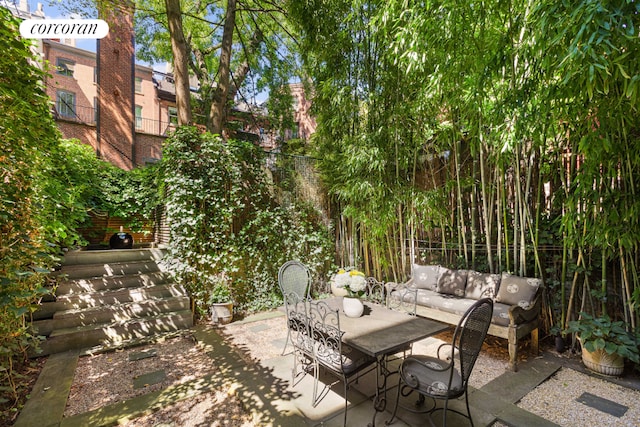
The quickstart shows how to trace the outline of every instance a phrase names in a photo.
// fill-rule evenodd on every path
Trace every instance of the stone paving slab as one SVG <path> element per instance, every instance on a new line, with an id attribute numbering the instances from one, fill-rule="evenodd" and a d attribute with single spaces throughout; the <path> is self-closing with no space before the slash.
<path id="1" fill-rule="evenodd" d="M 629 408 L 625 406 L 604 398 L 585 392 L 575 400 L 590 407 L 606 413 L 615 417 L 619 418 L 623 417 Z"/>
<path id="2" fill-rule="evenodd" d="M 57 426 L 63 418 L 64 411 L 73 380 L 79 356 L 77 351 L 64 352 L 49 356 L 31 392 L 31 397 L 27 401 L 13 427 L 37 427 Z"/>
<path id="3" fill-rule="evenodd" d="M 133 381 L 133 388 L 138 389 L 146 387 L 152 385 L 160 383 L 166 379 L 166 373 L 164 369 L 148 373 L 135 377 Z"/>
<path id="4" fill-rule="evenodd" d="M 129 361 L 136 361 L 158 356 L 157 355 L 157 349 L 154 348 L 146 350 L 139 352 L 133 352 L 129 354 Z"/>
<path id="5" fill-rule="evenodd" d="M 518 372 L 506 371 L 501 375 L 482 387 L 482 390 L 491 395 L 499 398 L 510 403 L 515 403 L 519 401 L 531 391 L 555 373 L 561 366 L 560 364 L 540 358 L 536 358 L 525 363 L 519 364 Z"/>

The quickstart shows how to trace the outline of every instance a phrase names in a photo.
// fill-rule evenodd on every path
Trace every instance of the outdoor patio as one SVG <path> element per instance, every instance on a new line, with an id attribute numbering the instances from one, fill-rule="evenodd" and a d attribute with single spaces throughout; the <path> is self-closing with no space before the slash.
<path id="1" fill-rule="evenodd" d="M 74 355 L 68 353 L 50 357 L 26 407 L 16 425 L 46 425 L 59 417 L 61 426 L 112 425 L 119 422 L 130 426 L 147 425 L 198 425 L 204 421 L 182 412 L 194 409 L 184 403 L 201 394 L 222 389 L 239 397 L 255 426 L 342 425 L 344 404 L 340 384 L 329 391 L 316 408 L 311 407 L 312 378 L 309 374 L 293 387 L 291 383 L 292 355 L 280 355 L 285 341 L 286 331 L 284 318 L 281 312 L 268 312 L 234 322 L 221 328 L 199 325 L 192 330 L 193 336 L 217 367 L 216 373 L 77 415 L 63 418 L 69 386 L 73 379 Z M 542 426 L 583 424 L 598 425 L 634 426 L 640 424 L 640 409 L 635 404 L 640 396 L 635 378 L 607 381 L 584 374 L 577 358 L 559 357 L 546 350 L 540 357 L 523 359 L 518 373 L 505 371 L 508 361 L 503 342 L 497 339 L 491 341 L 483 351 L 471 377 L 470 405 L 475 426 Z M 370 373 L 363 376 L 349 391 L 348 426 L 364 426 L 371 422 L 373 414 L 372 397 L 375 393 L 375 377 Z M 400 409 L 395 426 L 425 426 L 424 417 Z M 394 389 L 390 391 L 387 411 L 377 416 L 376 425 L 382 425 L 389 419 L 395 397 Z M 432 352 L 433 337 L 414 345 L 414 353 Z M 224 418 L 224 408 L 218 408 L 220 425 L 247 425 Z M 448 425 L 469 425 L 466 421 L 450 416 Z M 146 414 L 147 421 L 143 424 L 139 416 Z M 163 352 L 162 343 L 158 343 L 157 352 Z M 179 422 L 162 419 L 167 416 Z M 548 387 L 559 392 L 556 396 Z"/>

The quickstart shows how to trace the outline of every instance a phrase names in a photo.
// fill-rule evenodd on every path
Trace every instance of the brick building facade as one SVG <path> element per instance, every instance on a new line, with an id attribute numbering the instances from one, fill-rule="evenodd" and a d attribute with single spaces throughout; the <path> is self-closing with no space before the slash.
<path id="1" fill-rule="evenodd" d="M 159 160 L 162 155 L 162 145 L 167 134 L 177 125 L 177 111 L 175 101 L 175 90 L 171 74 L 158 72 L 147 66 L 135 63 L 135 45 L 132 12 L 123 5 L 114 18 L 102 17 L 109 25 L 109 35 L 97 41 L 97 53 L 75 47 L 74 40 L 43 40 L 40 46 L 43 59 L 49 63 L 49 76 L 45 82 L 47 93 L 52 101 L 54 114 L 59 128 L 65 138 L 75 138 L 92 146 L 98 156 L 124 169 L 129 169 Z M 240 122 L 239 131 L 225 131 L 225 135 L 254 141 L 266 150 L 277 149 L 279 139 L 301 138 L 306 139 L 315 131 L 315 120 L 309 116 L 310 101 L 306 98 L 301 84 L 292 84 L 291 89 L 296 109 L 295 128 L 278 137 L 270 131 L 265 109 L 259 106 L 238 104 L 230 111 L 229 120 Z M 15 13 L 23 19 L 37 17 L 28 11 L 28 7 L 21 2 Z M 45 19 L 40 6 L 36 16 L 41 19 Z"/>

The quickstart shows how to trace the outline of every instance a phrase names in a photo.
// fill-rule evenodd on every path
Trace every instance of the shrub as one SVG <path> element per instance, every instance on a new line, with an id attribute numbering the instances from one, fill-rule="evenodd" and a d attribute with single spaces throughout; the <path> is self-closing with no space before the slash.
<path id="1" fill-rule="evenodd" d="M 277 286 L 277 272 L 280 265 L 290 258 L 300 259 L 314 269 L 321 268 L 331 256 L 331 242 L 328 231 L 308 207 L 294 205 L 289 208 L 279 207 L 266 180 L 263 167 L 264 157 L 261 149 L 249 143 L 234 141 L 224 142 L 220 137 L 208 134 L 200 134 L 194 127 L 180 127 L 167 142 L 161 167 L 165 194 L 166 209 L 170 232 L 169 258 L 173 261 L 176 276 L 188 288 L 201 314 L 207 312 L 206 302 L 211 298 L 213 284 L 218 283 L 222 277 L 229 281 L 233 298 L 238 309 L 257 310 L 275 306 L 281 300 Z"/>

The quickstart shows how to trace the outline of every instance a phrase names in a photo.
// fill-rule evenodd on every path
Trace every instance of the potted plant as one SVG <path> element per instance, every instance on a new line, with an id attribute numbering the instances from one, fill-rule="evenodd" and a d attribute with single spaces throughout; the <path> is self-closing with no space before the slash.
<path id="1" fill-rule="evenodd" d="M 627 331 L 622 321 L 612 321 L 607 314 L 595 317 L 586 313 L 580 313 L 580 319 L 570 322 L 566 332 L 576 334 L 582 348 L 582 360 L 586 367 L 596 372 L 613 376 L 621 375 L 624 368 L 624 358 L 628 359 L 636 363 L 640 363 L 639 341 L 638 336 Z"/>
<path id="2" fill-rule="evenodd" d="M 231 322 L 233 315 L 233 301 L 230 288 L 226 281 L 216 281 L 209 291 L 208 302 L 211 314 L 211 322 L 215 324 L 226 324 Z"/>

